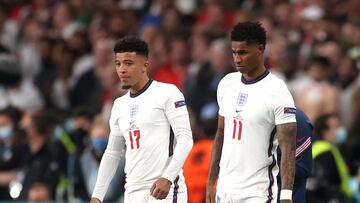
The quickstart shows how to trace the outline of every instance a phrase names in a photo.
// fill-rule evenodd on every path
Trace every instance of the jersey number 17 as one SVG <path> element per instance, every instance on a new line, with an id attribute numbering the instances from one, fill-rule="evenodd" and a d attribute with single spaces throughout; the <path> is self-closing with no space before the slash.
<path id="1" fill-rule="evenodd" d="M 132 130 L 134 131 L 129 131 L 130 147 L 132 151 L 134 148 L 134 137 L 136 137 L 135 139 L 136 145 L 136 149 L 139 149 L 140 145 L 139 141 L 141 136 L 140 135 L 140 130 Z"/>

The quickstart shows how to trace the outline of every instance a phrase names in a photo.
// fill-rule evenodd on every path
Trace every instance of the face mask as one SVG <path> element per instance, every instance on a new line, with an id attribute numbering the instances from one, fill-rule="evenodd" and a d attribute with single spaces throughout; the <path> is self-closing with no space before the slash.
<path id="1" fill-rule="evenodd" d="M 63 128 L 58 125 L 58 127 L 57 125 L 54 131 L 53 130 L 52 139 L 55 140 L 59 140 L 61 137 L 64 131 Z"/>
<path id="2" fill-rule="evenodd" d="M 336 135 L 336 143 L 338 144 L 342 144 L 346 141 L 347 137 L 347 133 L 345 128 L 343 127 L 341 127 L 337 130 Z"/>
<path id="3" fill-rule="evenodd" d="M 359 185 L 360 186 L 359 180 L 355 177 L 351 177 L 353 178 L 350 178 L 349 183 L 350 181 L 350 186 L 353 192 L 354 191 L 359 191 L 360 189 Z"/>
<path id="4" fill-rule="evenodd" d="M 64 125 L 65 130 L 68 132 L 70 132 L 74 130 L 75 128 L 74 122 L 73 119 L 70 119 L 66 121 Z"/>
<path id="5" fill-rule="evenodd" d="M 92 145 L 95 150 L 100 152 L 104 152 L 106 148 L 107 144 L 107 139 L 101 138 L 96 138 L 91 141 L 92 143 Z"/>
<path id="6" fill-rule="evenodd" d="M 12 133 L 12 131 L 10 127 L 1 127 L 0 130 L 0 139 L 5 139 L 11 137 Z"/>

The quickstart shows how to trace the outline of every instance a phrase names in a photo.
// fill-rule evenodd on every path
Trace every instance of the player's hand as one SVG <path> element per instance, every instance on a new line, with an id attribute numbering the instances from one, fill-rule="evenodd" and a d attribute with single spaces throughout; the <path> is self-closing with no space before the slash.
<path id="1" fill-rule="evenodd" d="M 167 179 L 163 178 L 160 178 L 153 184 L 150 190 L 150 195 L 154 197 L 156 199 L 161 200 L 166 198 L 169 192 L 172 182 Z"/>
<path id="2" fill-rule="evenodd" d="M 101 201 L 99 199 L 95 198 L 91 198 L 90 202 L 88 203 L 101 203 Z"/>
<path id="3" fill-rule="evenodd" d="M 292 203 L 292 200 L 280 200 L 280 203 Z"/>
<path id="4" fill-rule="evenodd" d="M 216 195 L 216 188 L 215 184 L 207 184 L 206 189 L 206 203 L 216 203 L 215 197 Z"/>

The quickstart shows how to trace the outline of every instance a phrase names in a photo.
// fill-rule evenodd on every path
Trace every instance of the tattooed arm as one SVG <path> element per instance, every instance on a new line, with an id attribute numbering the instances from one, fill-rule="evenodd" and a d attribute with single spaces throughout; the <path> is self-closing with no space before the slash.
<path id="1" fill-rule="evenodd" d="M 221 157 L 223 144 L 224 136 L 224 117 L 220 116 L 219 115 L 218 122 L 218 126 L 216 134 L 214 141 L 212 152 L 212 156 L 210 165 L 210 169 L 207 182 L 206 197 L 206 203 L 215 203 L 215 196 L 216 192 L 215 183 L 218 177 L 220 166 L 219 168 L 219 164 Z"/>
<path id="2" fill-rule="evenodd" d="M 296 127 L 297 129 L 296 123 L 284 123 L 286 124 L 281 124 L 276 126 L 277 133 L 279 145 L 282 153 L 280 166 L 281 184 L 281 189 L 289 190 L 293 190 L 293 185 L 295 173 L 295 156 L 296 134 Z M 292 202 L 289 200 L 283 200 L 281 202 L 283 203 L 288 202 Z"/>

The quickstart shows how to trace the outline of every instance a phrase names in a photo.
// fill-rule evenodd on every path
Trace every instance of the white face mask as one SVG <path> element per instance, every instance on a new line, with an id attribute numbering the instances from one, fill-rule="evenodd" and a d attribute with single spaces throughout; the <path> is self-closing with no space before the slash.
<path id="1" fill-rule="evenodd" d="M 5 139 L 11 137 L 12 133 L 12 129 L 9 127 L 0 127 L 0 139 Z"/>
<path id="2" fill-rule="evenodd" d="M 345 128 L 344 127 L 340 127 L 340 129 L 339 127 L 336 133 L 336 143 L 338 144 L 342 144 L 346 141 L 347 137 L 347 132 Z"/>

